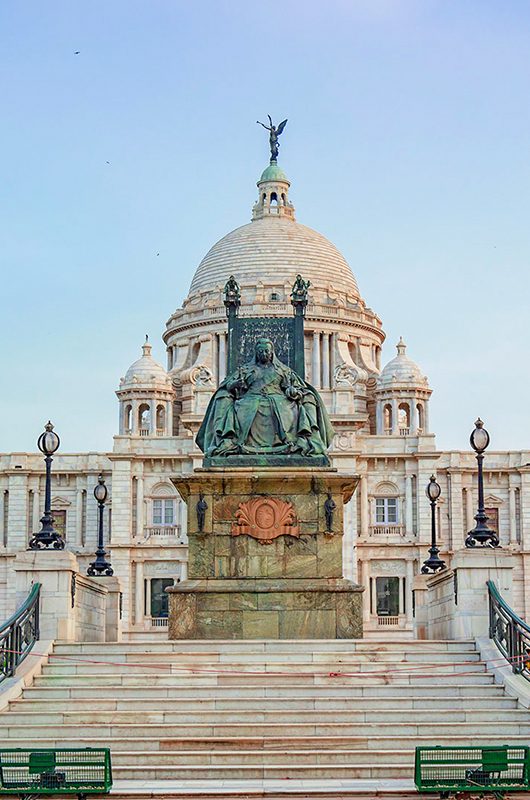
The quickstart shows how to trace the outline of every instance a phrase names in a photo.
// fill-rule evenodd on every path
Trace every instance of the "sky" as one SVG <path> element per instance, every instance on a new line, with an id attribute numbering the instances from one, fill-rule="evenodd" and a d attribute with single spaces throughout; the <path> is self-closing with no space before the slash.
<path id="1" fill-rule="evenodd" d="M 529 391 L 530 121 L 530 5 L 523 0 L 286 0 L 282 3 L 258 3 L 245 0 L 2 0 L 0 7 L 0 84 L 2 115 L 0 130 L 0 241 L 2 388 L 0 395 L 0 452 L 32 450 L 46 420 L 54 421 L 63 452 L 111 450 L 118 423 L 118 404 L 114 392 L 148 332 L 156 359 L 166 364 L 162 335 L 167 318 L 182 303 L 197 265 L 214 242 L 249 219 L 257 180 L 268 159 L 266 133 L 255 123 L 268 115 L 289 121 L 281 141 L 280 164 L 289 176 L 298 220 L 321 232 L 337 245 L 352 267 L 365 301 L 380 315 L 387 335 L 382 361 L 391 360 L 400 334 L 432 384 L 431 423 L 439 449 L 465 449 L 477 415 L 485 421 L 495 449 L 530 449 L 527 413 Z"/>

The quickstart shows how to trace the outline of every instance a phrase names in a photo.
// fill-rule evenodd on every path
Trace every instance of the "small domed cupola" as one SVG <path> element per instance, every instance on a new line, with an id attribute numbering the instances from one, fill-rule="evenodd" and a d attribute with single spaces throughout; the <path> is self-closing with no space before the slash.
<path id="1" fill-rule="evenodd" d="M 152 357 L 152 349 L 147 336 L 142 349 L 142 356 L 131 365 L 120 382 L 120 386 L 116 393 L 120 403 L 119 436 L 172 436 L 172 407 L 174 396 L 174 391 L 171 379 L 163 366 Z"/>
<path id="2" fill-rule="evenodd" d="M 383 369 L 378 378 L 375 392 L 376 402 L 376 434 L 381 435 L 390 435 L 415 436 L 429 433 L 428 401 L 432 393 L 426 376 L 424 376 L 419 366 L 406 355 L 406 345 L 401 337 L 396 347 L 397 355 Z"/>
<path id="3" fill-rule="evenodd" d="M 253 205 L 252 216 L 253 220 L 261 219 L 265 217 L 273 217 L 295 219 L 295 208 L 288 198 L 290 182 L 285 174 L 274 160 L 269 165 L 263 172 L 257 184 L 258 190 L 258 201 Z"/>

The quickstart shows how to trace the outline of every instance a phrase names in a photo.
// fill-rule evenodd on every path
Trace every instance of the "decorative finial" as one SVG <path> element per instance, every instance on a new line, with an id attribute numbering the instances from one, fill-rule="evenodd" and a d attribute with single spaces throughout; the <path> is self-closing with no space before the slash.
<path id="1" fill-rule="evenodd" d="M 143 355 L 146 356 L 150 355 L 151 353 L 152 348 L 150 344 L 149 343 L 148 334 L 146 334 L 145 337 L 145 341 L 142 347 Z"/>
<path id="2" fill-rule="evenodd" d="M 288 120 L 286 119 L 277 126 L 273 124 L 271 116 L 267 114 L 269 121 L 269 126 L 259 121 L 256 122 L 270 132 L 269 138 L 270 152 L 271 153 L 270 160 L 270 164 L 276 164 L 279 150 L 279 146 L 278 138 L 284 130 Z"/>
<path id="3" fill-rule="evenodd" d="M 396 346 L 398 354 L 399 355 L 404 355 L 406 350 L 406 345 L 401 336 L 400 337 L 399 341 Z"/>

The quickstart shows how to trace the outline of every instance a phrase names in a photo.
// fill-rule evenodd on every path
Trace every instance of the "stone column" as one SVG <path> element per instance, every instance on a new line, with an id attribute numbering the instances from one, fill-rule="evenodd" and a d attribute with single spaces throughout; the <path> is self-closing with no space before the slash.
<path id="1" fill-rule="evenodd" d="M 150 399 L 149 403 L 150 413 L 150 422 L 149 431 L 151 436 L 156 436 L 156 411 L 157 403 L 155 399 Z"/>
<path id="2" fill-rule="evenodd" d="M 183 581 L 187 580 L 188 576 L 188 562 L 184 559 L 181 563 L 180 580 Z"/>
<path id="3" fill-rule="evenodd" d="M 383 423 L 383 407 L 382 403 L 379 399 L 376 403 L 376 434 L 379 435 L 384 434 Z"/>
<path id="4" fill-rule="evenodd" d="M 423 433 L 427 435 L 430 431 L 429 420 L 429 401 L 425 400 L 423 405 L 424 411 L 424 428 Z"/>
<path id="5" fill-rule="evenodd" d="M 417 435 L 418 431 L 418 418 L 417 405 L 414 399 L 409 400 L 410 434 L 413 435 Z"/>
<path id="6" fill-rule="evenodd" d="M 126 405 L 124 401 L 120 399 L 119 402 L 119 427 L 118 431 L 119 435 L 123 435 L 125 432 L 125 405 Z"/>
<path id="7" fill-rule="evenodd" d="M 136 584 L 135 607 L 135 625 L 142 625 L 144 620 L 144 566 L 143 562 L 136 562 Z"/>
<path id="8" fill-rule="evenodd" d="M 405 595 L 406 601 L 405 608 L 405 612 L 407 625 L 413 625 L 412 603 L 413 577 L 413 561 L 410 559 L 406 561 Z"/>
<path id="9" fill-rule="evenodd" d="M 138 435 L 139 431 L 138 417 L 139 401 L 134 399 L 131 404 L 132 405 L 131 416 L 132 417 L 131 422 L 131 435 Z"/>
<path id="10" fill-rule="evenodd" d="M 405 475 L 405 530 L 407 534 L 412 536 L 414 531 L 413 520 L 413 498 L 412 487 L 413 475 Z"/>
<path id="11" fill-rule="evenodd" d="M 6 547 L 6 535 L 7 533 L 4 526 L 5 504 L 5 490 L 3 485 L 0 485 L 0 547 Z"/>
<path id="12" fill-rule="evenodd" d="M 392 399 L 391 403 L 392 407 L 392 434 L 394 435 L 398 434 L 399 430 L 398 425 L 398 404 L 397 399 Z"/>
<path id="13" fill-rule="evenodd" d="M 362 585 L 365 589 L 363 600 L 363 627 L 366 628 L 370 620 L 370 605 L 373 600 L 370 596 L 370 589 L 368 569 L 368 561 L 364 560 L 360 562 L 361 582 Z"/>
<path id="14" fill-rule="evenodd" d="M 367 481 L 366 476 L 361 476 L 360 481 L 360 524 L 361 528 L 360 533 L 363 536 L 367 536 L 369 532 L 369 515 L 368 500 Z"/>
<path id="15" fill-rule="evenodd" d="M 165 430 L 166 435 L 171 436 L 173 435 L 173 404 L 169 399 L 166 403 L 166 432 Z"/>
<path id="16" fill-rule="evenodd" d="M 31 525 L 32 533 L 37 532 L 40 528 L 40 519 L 44 510 L 41 510 L 40 502 L 41 504 L 40 493 L 39 479 L 37 476 L 37 480 L 33 495 L 33 517 Z"/>
<path id="17" fill-rule="evenodd" d="M 337 363 L 338 339 L 338 334 L 334 332 L 331 336 L 331 352 L 330 375 L 330 388 L 334 389 L 334 379 L 335 371 Z"/>
<path id="18" fill-rule="evenodd" d="M 320 333 L 315 331 L 313 334 L 312 368 L 312 382 L 315 388 L 321 388 L 321 377 L 320 354 Z"/>
<path id="19" fill-rule="evenodd" d="M 76 513 L 75 528 L 76 534 L 75 539 L 75 543 L 78 547 L 83 545 L 82 537 L 83 521 L 83 491 L 78 487 L 76 490 Z"/>
<path id="20" fill-rule="evenodd" d="M 465 487 L 466 499 L 466 533 L 473 529 L 475 526 L 474 513 L 475 513 L 472 487 Z"/>
<path id="21" fill-rule="evenodd" d="M 517 544 L 517 531 L 516 508 L 516 487 L 509 485 L 509 543 L 513 545 Z"/>
<path id="22" fill-rule="evenodd" d="M 28 476 L 25 474 L 15 474 L 9 475 L 9 496 L 8 545 L 10 549 L 19 550 L 25 550 L 29 541 L 27 533 L 28 526 L 27 521 L 27 512 L 28 508 L 27 495 L 27 490 Z"/>
<path id="23" fill-rule="evenodd" d="M 330 366 L 329 355 L 330 351 L 329 344 L 330 337 L 329 333 L 323 333 L 322 336 L 322 389 L 330 389 Z"/>
<path id="24" fill-rule="evenodd" d="M 144 481 L 143 476 L 140 475 L 136 477 L 137 484 L 136 499 L 136 537 L 143 537 L 144 521 Z"/>

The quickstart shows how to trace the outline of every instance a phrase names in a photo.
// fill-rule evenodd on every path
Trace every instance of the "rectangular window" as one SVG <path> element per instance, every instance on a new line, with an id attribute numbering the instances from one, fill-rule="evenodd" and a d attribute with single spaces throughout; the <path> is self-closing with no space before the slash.
<path id="1" fill-rule="evenodd" d="M 389 498 L 376 498 L 375 505 L 376 516 L 375 523 L 378 524 L 398 524 L 398 500 L 394 497 Z"/>
<path id="2" fill-rule="evenodd" d="M 157 526 L 158 525 L 172 526 L 174 523 L 174 515 L 175 501 L 172 499 L 153 499 L 153 525 Z"/>
<path id="3" fill-rule="evenodd" d="M 378 616 L 399 616 L 399 604 L 400 582 L 399 577 L 378 577 L 376 580 L 376 612 Z"/>
<path id="4" fill-rule="evenodd" d="M 165 591 L 165 588 L 173 585 L 174 583 L 173 579 L 159 578 L 151 579 L 151 608 L 150 606 L 151 617 L 159 618 L 162 617 L 168 617 L 168 595 Z"/>

